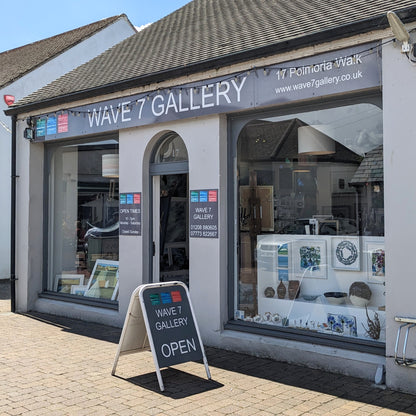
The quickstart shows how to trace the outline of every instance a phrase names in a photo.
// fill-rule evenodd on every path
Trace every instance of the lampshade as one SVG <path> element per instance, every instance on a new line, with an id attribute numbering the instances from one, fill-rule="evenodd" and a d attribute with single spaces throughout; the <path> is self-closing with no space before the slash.
<path id="1" fill-rule="evenodd" d="M 108 178 L 118 178 L 119 176 L 119 155 L 117 154 L 106 154 L 102 155 L 102 176 Z"/>
<path id="2" fill-rule="evenodd" d="M 318 126 L 303 126 L 298 128 L 298 154 L 321 155 L 326 155 L 335 153 L 335 141 L 330 137 L 322 132 L 323 129 L 325 131 L 327 126 L 320 125 Z"/>

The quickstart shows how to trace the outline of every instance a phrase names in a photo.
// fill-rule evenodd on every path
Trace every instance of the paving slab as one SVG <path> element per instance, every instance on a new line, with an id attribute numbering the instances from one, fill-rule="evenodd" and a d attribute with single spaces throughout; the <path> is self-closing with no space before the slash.
<path id="1" fill-rule="evenodd" d="M 117 328 L 39 313 L 15 314 L 10 312 L 10 303 L 1 298 L 2 284 L 0 283 L 0 330 L 2 336 L 0 347 L 0 415 L 49 415 L 53 416 L 68 415 L 121 415 L 255 415 L 416 415 L 416 396 L 377 387 L 370 381 L 328 373 L 318 370 L 208 347 L 205 348 L 213 380 L 207 380 L 204 365 L 196 362 L 190 362 L 161 370 L 166 391 L 160 392 L 151 352 L 141 352 L 120 357 L 115 376 L 110 375 L 121 331 Z"/>

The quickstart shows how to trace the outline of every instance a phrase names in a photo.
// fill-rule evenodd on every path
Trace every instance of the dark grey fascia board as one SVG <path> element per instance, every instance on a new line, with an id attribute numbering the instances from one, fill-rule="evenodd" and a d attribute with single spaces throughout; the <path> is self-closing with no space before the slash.
<path id="1" fill-rule="evenodd" d="M 373 30 L 381 30 L 388 27 L 388 22 L 385 14 L 334 28 L 258 48 L 235 53 L 185 66 L 174 68 L 164 71 L 149 74 L 85 90 L 70 93 L 44 100 L 13 107 L 5 110 L 5 114 L 9 116 L 50 107 L 59 106 L 75 101 L 90 98 L 122 91 L 164 81 L 205 71 L 219 68 L 251 60 L 315 45 L 369 32 Z M 404 23 L 416 20 L 416 5 L 396 12 Z"/>

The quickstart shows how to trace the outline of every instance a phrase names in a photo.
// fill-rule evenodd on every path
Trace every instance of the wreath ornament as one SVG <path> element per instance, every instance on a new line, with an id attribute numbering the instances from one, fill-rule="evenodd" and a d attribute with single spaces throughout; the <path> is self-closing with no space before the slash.
<path id="1" fill-rule="evenodd" d="M 358 252 L 357 248 L 352 242 L 348 241 L 343 241 L 338 244 L 338 245 L 336 249 L 336 257 L 339 262 L 346 266 L 351 265 L 355 263 L 358 257 Z"/>

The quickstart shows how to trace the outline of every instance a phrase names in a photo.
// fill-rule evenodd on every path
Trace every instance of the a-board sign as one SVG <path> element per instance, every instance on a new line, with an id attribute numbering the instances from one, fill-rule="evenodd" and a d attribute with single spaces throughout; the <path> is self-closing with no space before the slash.
<path id="1" fill-rule="evenodd" d="M 123 354 L 146 350 L 150 346 L 155 364 L 160 390 L 164 390 L 163 382 L 161 377 L 160 368 L 191 361 L 203 360 L 208 378 L 211 378 L 203 346 L 190 300 L 189 292 L 185 284 L 181 282 L 167 282 L 141 285 L 133 292 L 120 339 L 119 345 L 112 372 L 114 375 L 119 356 Z"/>

